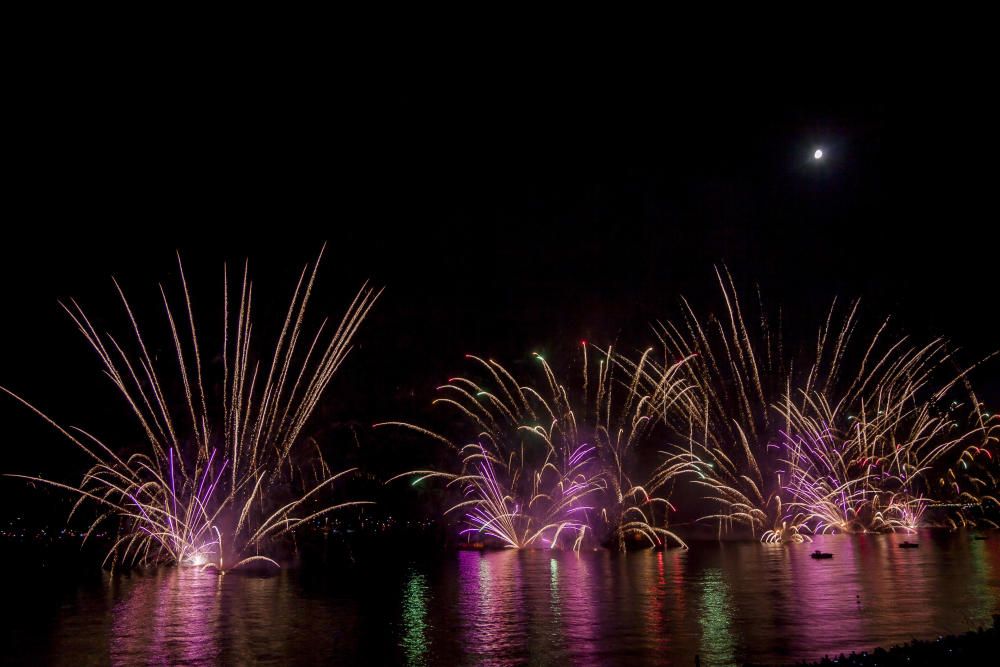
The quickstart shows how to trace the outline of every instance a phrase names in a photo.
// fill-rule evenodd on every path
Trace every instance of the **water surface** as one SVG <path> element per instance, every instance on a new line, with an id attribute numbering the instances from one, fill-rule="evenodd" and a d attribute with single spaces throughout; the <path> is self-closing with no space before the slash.
<path id="1" fill-rule="evenodd" d="M 755 543 L 693 543 L 690 550 L 613 554 L 606 552 L 459 552 L 428 560 L 401 550 L 346 565 L 316 565 L 267 577 L 219 576 L 190 569 L 163 568 L 154 572 L 92 576 L 52 585 L 20 580 L 13 588 L 18 612 L 6 621 L 6 663 L 100 664 L 410 664 L 414 665 L 619 664 L 693 664 L 697 653 L 704 665 L 740 664 L 745 661 L 784 663 L 990 626 L 992 613 L 1000 613 L 1000 537 L 974 542 L 968 534 L 926 533 L 919 535 L 919 549 L 899 550 L 900 535 L 825 536 L 812 545 L 763 545 Z M 836 555 L 832 560 L 811 560 L 808 553 L 817 546 Z"/>

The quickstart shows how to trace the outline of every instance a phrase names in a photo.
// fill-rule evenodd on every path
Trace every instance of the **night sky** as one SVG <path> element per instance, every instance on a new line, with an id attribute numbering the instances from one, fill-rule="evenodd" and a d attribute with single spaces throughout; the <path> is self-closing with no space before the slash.
<path id="1" fill-rule="evenodd" d="M 116 275 L 140 310 L 149 332 L 167 346 L 156 283 L 178 296 L 175 249 L 181 252 L 204 328 L 218 327 L 222 262 L 249 259 L 259 294 L 257 319 L 264 337 L 268 318 L 279 322 L 299 268 L 329 242 L 312 311 L 338 315 L 365 279 L 386 289 L 344 370 L 331 386 L 321 419 L 354 423 L 369 447 L 382 446 L 365 431 L 374 420 L 420 417 L 438 383 L 464 369 L 464 353 L 488 354 L 514 368 L 540 350 L 557 366 L 582 339 L 631 351 L 654 341 L 650 322 L 675 316 L 682 293 L 703 311 L 719 307 L 713 265 L 726 264 L 747 293 L 758 283 L 767 300 L 811 334 L 833 297 L 861 297 L 866 323 L 893 313 L 899 330 L 919 337 L 947 334 L 971 361 L 1000 347 L 1000 335 L 992 322 L 997 305 L 996 136 L 981 134 L 996 118 L 984 99 L 892 96 L 781 102 L 740 94 L 710 98 L 666 92 L 653 96 L 622 91 L 521 89 L 511 81 L 496 88 L 385 82 L 274 91 L 137 78 L 124 88 L 114 79 L 81 82 L 70 72 L 22 99 L 7 156 L 5 241 L 0 248 L 0 276 L 4 295 L 0 381 L 60 419 L 108 435 L 118 417 L 133 428 L 95 358 L 56 301 L 75 296 L 109 329 L 126 332 L 110 278 Z M 5 397 L 0 400 L 2 472 L 44 473 L 76 481 L 83 461 L 41 422 Z M 15 510 L 25 492 L 20 482 L 0 479 L 1 520 Z M 995 362 L 975 377 L 988 401 L 1000 402 L 1000 364 Z M 821 163 L 811 158 L 817 146 L 827 153 Z"/>

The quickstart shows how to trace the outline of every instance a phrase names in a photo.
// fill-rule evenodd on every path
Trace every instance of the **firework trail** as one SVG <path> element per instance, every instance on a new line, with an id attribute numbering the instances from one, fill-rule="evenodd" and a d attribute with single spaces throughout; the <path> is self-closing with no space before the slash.
<path id="1" fill-rule="evenodd" d="M 321 492 L 350 471 L 332 473 L 316 445 L 314 454 L 306 449 L 302 433 L 319 400 L 351 348 L 351 341 L 379 294 L 364 285 L 335 327 L 325 319 L 312 334 L 305 333 L 304 321 L 323 250 L 314 264 L 303 267 L 275 345 L 265 358 L 254 355 L 253 288 L 246 263 L 234 286 L 226 266 L 223 273 L 221 378 L 206 374 L 190 290 L 178 255 L 182 299 L 180 309 L 170 301 L 162 284 L 160 292 L 174 354 L 172 364 L 158 363 L 121 287 L 114 283 L 130 324 L 131 343 L 109 333 L 100 333 L 77 301 L 61 304 L 100 359 L 105 372 L 135 416 L 146 438 L 146 450 L 119 453 L 86 430 L 62 427 L 22 397 L 0 387 L 58 430 L 94 462 L 77 486 L 21 475 L 80 495 L 70 516 L 86 501 L 102 510 L 85 533 L 84 541 L 106 520 L 119 518 L 119 533 L 104 562 L 113 564 L 179 563 L 228 570 L 253 562 L 278 563 L 260 552 L 266 544 L 335 509 L 362 503 L 321 504 Z M 178 381 L 184 393 L 178 401 L 167 392 Z M 206 390 L 221 385 L 221 397 Z"/>
<path id="2" fill-rule="evenodd" d="M 725 309 L 721 317 L 701 318 L 685 300 L 682 320 L 657 326 L 666 359 L 688 359 L 681 369 L 692 389 L 679 397 L 665 417 L 676 443 L 663 466 L 664 474 L 688 476 L 718 510 L 701 518 L 717 521 L 720 534 L 742 524 L 766 541 L 803 539 L 810 532 L 912 529 L 926 507 L 932 477 L 950 469 L 956 458 L 996 442 L 996 427 L 975 408 L 971 419 L 957 420 L 952 411 L 939 409 L 948 397 L 965 388 L 974 406 L 979 406 L 965 379 L 972 368 L 956 371 L 947 341 L 939 338 L 923 346 L 914 346 L 905 338 L 889 339 L 886 320 L 862 346 L 851 344 L 858 336 L 858 301 L 841 312 L 834 301 L 803 364 L 786 353 L 780 323 L 770 319 L 758 296 L 757 324 L 752 326 L 728 272 L 716 271 Z"/>
<path id="3" fill-rule="evenodd" d="M 663 368 L 652 391 L 639 393 L 639 375 L 647 372 L 647 354 L 629 368 L 616 362 L 612 350 L 598 351 L 598 359 L 590 360 L 586 343 L 581 343 L 582 383 L 578 391 L 568 390 L 542 356 L 535 355 L 543 380 L 536 384 L 522 384 L 505 368 L 493 360 L 467 356 L 488 379 L 480 382 L 461 377 L 451 378 L 434 402 L 456 412 L 464 432 L 453 439 L 415 425 L 392 421 L 375 426 L 404 426 L 446 444 L 456 455 L 456 472 L 414 471 L 392 478 L 417 476 L 414 484 L 428 477 L 443 477 L 461 496 L 445 513 L 463 512 L 464 534 L 490 537 L 511 548 L 567 546 L 578 550 L 585 544 L 601 543 L 624 550 L 627 535 L 661 546 L 667 540 L 682 541 L 665 528 L 668 502 L 662 495 L 666 478 L 635 484 L 637 445 L 643 442 L 684 385 Z"/>

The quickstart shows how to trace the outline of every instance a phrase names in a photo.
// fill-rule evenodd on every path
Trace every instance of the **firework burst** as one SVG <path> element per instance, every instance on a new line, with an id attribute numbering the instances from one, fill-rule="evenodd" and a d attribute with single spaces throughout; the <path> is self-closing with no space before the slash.
<path id="1" fill-rule="evenodd" d="M 966 379 L 970 369 L 954 370 L 953 353 L 943 338 L 921 346 L 913 346 L 905 337 L 889 340 L 886 320 L 862 346 L 856 346 L 858 301 L 841 311 L 834 302 L 804 363 L 785 353 L 780 324 L 769 318 L 758 296 L 758 317 L 748 318 L 729 273 L 717 271 L 725 308 L 723 316 L 701 318 L 685 300 L 682 321 L 658 326 L 666 358 L 688 359 L 681 368 L 690 387 L 664 416 L 676 443 L 662 467 L 666 474 L 687 476 L 717 509 L 701 518 L 718 522 L 719 534 L 741 524 L 767 541 L 800 539 L 811 532 L 912 529 L 924 514 L 933 474 L 949 474 L 956 458 L 986 447 L 996 432 L 977 412 L 962 426 L 950 410 L 937 409 L 947 397 L 964 388 L 977 406 Z"/>
<path id="2" fill-rule="evenodd" d="M 377 426 L 395 425 L 413 429 L 446 444 L 457 456 L 457 472 L 415 471 L 398 476 L 441 477 L 461 495 L 445 514 L 463 512 L 464 534 L 488 536 L 511 548 L 569 546 L 578 550 L 586 543 L 600 543 L 624 550 L 626 537 L 633 536 L 657 546 L 668 540 L 684 543 L 665 527 L 669 502 L 662 494 L 666 476 L 636 482 L 636 450 L 684 386 L 669 370 L 662 372 L 651 392 L 639 393 L 640 377 L 647 370 L 647 354 L 629 369 L 616 362 L 612 350 L 598 351 L 598 360 L 589 359 L 587 344 L 581 344 L 582 378 L 580 390 L 570 391 L 541 355 L 535 355 L 543 380 L 535 385 L 523 384 L 496 361 L 468 356 L 487 377 L 483 382 L 457 376 L 439 388 L 440 396 L 433 402 L 455 410 L 466 433 L 455 440 L 407 423 L 389 422 Z"/>
<path id="3" fill-rule="evenodd" d="M 104 561 L 113 564 L 178 563 L 227 570 L 258 562 L 279 565 L 264 553 L 268 543 L 331 511 L 360 503 L 322 504 L 322 491 L 351 470 L 332 473 L 317 446 L 303 438 L 303 430 L 325 390 L 350 350 L 352 339 L 379 294 L 363 286 L 335 327 L 325 319 L 311 335 L 306 333 L 304 323 L 322 252 L 316 262 L 303 268 L 275 344 L 266 358 L 254 355 L 253 288 L 246 263 L 234 286 L 227 267 L 223 272 L 221 378 L 206 372 L 191 295 L 180 259 L 181 307 L 172 305 L 163 286 L 159 288 L 175 360 L 159 364 L 120 284 L 114 283 L 130 325 L 130 341 L 99 331 L 75 299 L 62 305 L 99 358 L 105 372 L 135 416 L 146 438 L 145 450 L 118 452 L 84 429 L 62 427 L 29 402 L 1 388 L 50 423 L 94 462 L 77 486 L 46 479 L 26 477 L 79 495 L 73 514 L 86 501 L 101 508 L 85 535 L 84 541 L 105 521 L 118 518 L 119 532 Z M 183 387 L 180 401 L 170 395 L 169 386 Z M 221 386 L 219 397 L 207 390 Z"/>

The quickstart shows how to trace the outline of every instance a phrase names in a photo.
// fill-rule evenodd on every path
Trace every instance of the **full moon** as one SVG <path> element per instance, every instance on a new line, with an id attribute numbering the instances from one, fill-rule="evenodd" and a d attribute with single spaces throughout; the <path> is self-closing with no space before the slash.
<path id="1" fill-rule="evenodd" d="M 814 159 L 818 160 L 822 159 L 822 158 L 824 154 L 822 149 L 816 149 L 814 153 Z"/>

